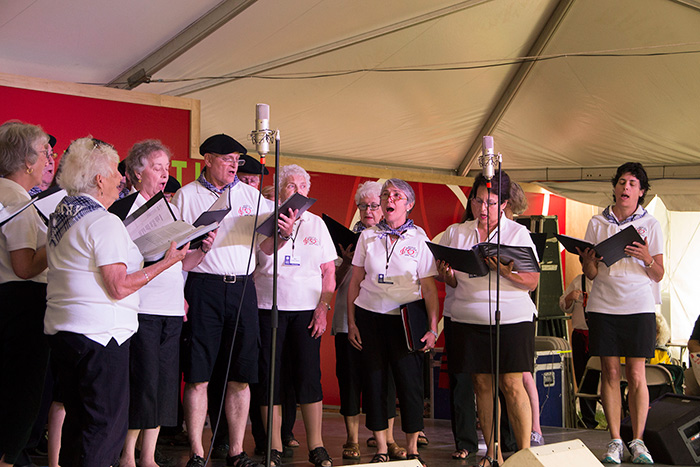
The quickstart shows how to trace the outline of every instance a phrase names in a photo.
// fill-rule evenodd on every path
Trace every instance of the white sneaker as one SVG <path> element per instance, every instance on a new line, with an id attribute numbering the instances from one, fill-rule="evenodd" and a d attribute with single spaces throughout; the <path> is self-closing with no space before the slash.
<path id="1" fill-rule="evenodd" d="M 647 448 L 644 443 L 641 439 L 634 439 L 627 445 L 632 455 L 632 462 L 636 464 L 654 464 L 653 460 Z"/>
<path id="2" fill-rule="evenodd" d="M 617 464 L 621 464 L 624 450 L 624 446 L 621 439 L 613 439 L 607 446 L 607 451 L 605 456 L 603 459 L 603 463 Z"/>

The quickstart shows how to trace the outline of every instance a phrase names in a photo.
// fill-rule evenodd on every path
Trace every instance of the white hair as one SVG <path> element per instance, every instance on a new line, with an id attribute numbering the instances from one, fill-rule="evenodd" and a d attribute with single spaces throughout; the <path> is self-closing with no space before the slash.
<path id="1" fill-rule="evenodd" d="M 115 166 L 119 161 L 119 156 L 112 146 L 94 139 L 90 136 L 73 141 L 61 160 L 61 170 L 57 177 L 58 184 L 67 191 L 71 197 L 83 192 L 95 196 L 97 192 L 96 175 L 107 177 L 114 175 Z"/>
<path id="2" fill-rule="evenodd" d="M 300 166 L 295 164 L 283 166 L 279 168 L 279 178 L 280 190 L 285 186 L 287 178 L 291 176 L 297 175 L 303 177 L 305 180 L 309 189 L 310 189 L 311 185 L 310 177 L 306 170 Z"/>
<path id="3" fill-rule="evenodd" d="M 373 181 L 366 181 L 358 186 L 355 196 L 355 203 L 359 204 L 361 199 L 364 197 L 370 197 L 374 196 L 379 197 L 381 193 L 382 186 L 379 182 Z"/>

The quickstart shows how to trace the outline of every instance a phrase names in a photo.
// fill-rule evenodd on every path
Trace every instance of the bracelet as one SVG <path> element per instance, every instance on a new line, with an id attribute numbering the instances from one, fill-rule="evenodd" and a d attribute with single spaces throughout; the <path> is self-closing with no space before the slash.
<path id="1" fill-rule="evenodd" d="M 431 329 L 428 331 L 434 335 L 436 340 L 438 339 L 438 333 L 435 331 Z"/>
<path id="2" fill-rule="evenodd" d="M 321 304 L 325 305 L 327 311 L 330 311 L 331 310 L 331 306 L 326 302 L 324 301 L 320 301 L 319 304 Z"/>
<path id="3" fill-rule="evenodd" d="M 142 270 L 142 272 L 146 280 L 146 283 L 149 283 L 150 282 L 150 278 L 148 274 L 145 270 Z"/>
<path id="4" fill-rule="evenodd" d="M 279 238 L 285 241 L 289 241 L 292 237 L 292 235 L 291 234 L 287 236 L 282 235 L 282 234 L 281 230 L 278 230 L 278 234 Z"/>
<path id="5" fill-rule="evenodd" d="M 209 252 L 211 248 L 207 250 L 204 249 L 204 244 L 202 244 L 202 246 L 201 244 L 199 248 L 204 254 L 205 252 L 205 254 Z"/>
<path id="6" fill-rule="evenodd" d="M 650 269 L 655 263 L 655 260 L 652 256 L 652 260 L 647 266 L 645 263 L 645 267 L 646 269 Z"/>

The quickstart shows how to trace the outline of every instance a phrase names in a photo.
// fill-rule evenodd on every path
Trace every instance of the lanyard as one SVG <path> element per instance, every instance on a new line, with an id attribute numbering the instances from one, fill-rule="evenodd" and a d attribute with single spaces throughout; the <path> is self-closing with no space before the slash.
<path id="1" fill-rule="evenodd" d="M 387 242 L 387 238 L 390 236 L 388 234 L 385 238 L 386 260 L 385 269 L 385 273 L 388 273 L 388 268 L 391 257 L 397 244 L 398 244 L 399 238 L 397 238 L 393 245 L 391 249 L 391 251 L 389 251 L 389 247 Z"/>

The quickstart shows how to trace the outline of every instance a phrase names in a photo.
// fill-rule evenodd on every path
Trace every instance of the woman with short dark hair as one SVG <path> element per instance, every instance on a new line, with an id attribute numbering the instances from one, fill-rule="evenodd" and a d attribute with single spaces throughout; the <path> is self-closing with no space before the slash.
<path id="1" fill-rule="evenodd" d="M 626 373 L 629 386 L 629 402 L 633 439 L 628 446 L 634 463 L 654 463 L 642 439 L 649 407 L 649 396 L 645 372 L 645 359 L 654 356 L 656 332 L 655 310 L 660 298 L 656 284 L 663 278 L 663 239 L 660 224 L 641 206 L 650 187 L 645 169 L 640 163 L 628 162 L 619 167 L 612 181 L 614 204 L 607 207 L 602 214 L 594 216 L 589 222 L 585 237 L 586 242 L 597 244 L 631 225 L 637 230 L 644 242 L 636 242 L 625 248 L 626 257 L 608 267 L 600 261 L 593 248 L 581 252 L 584 274 L 594 282 L 587 302 L 590 354 L 600 356 L 602 369 L 601 397 L 611 437 L 603 462 L 618 464 L 622 462 L 624 450 L 620 435 L 621 413 L 620 375 L 620 357 L 626 357 Z"/>

